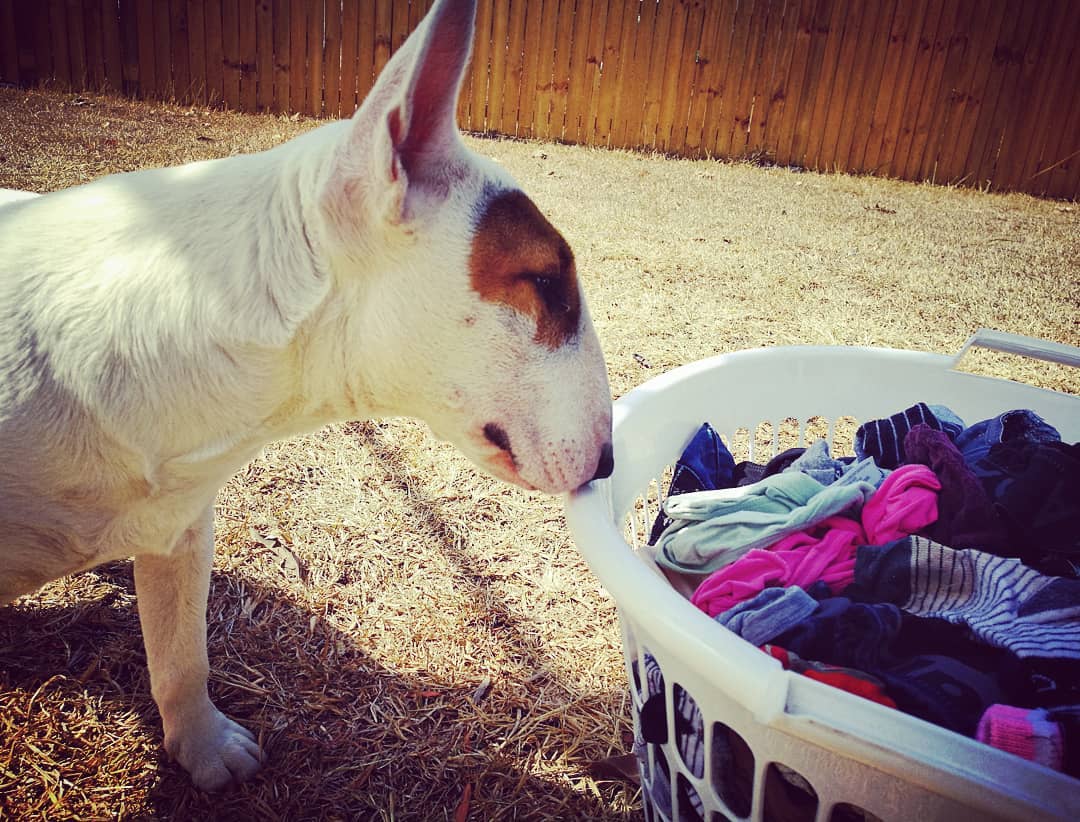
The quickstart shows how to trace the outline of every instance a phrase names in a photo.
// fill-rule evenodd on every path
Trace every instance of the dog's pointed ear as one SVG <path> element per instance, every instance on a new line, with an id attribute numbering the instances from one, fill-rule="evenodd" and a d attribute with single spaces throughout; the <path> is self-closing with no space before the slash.
<path id="1" fill-rule="evenodd" d="M 360 206 L 391 223 L 398 224 L 411 220 L 413 195 L 422 190 L 429 197 L 445 190 L 453 159 L 461 144 L 456 123 L 457 99 L 470 55 L 474 28 L 476 0 L 437 0 L 428 15 L 387 64 L 376 84 L 350 122 L 325 191 L 324 204 L 352 210 Z"/>

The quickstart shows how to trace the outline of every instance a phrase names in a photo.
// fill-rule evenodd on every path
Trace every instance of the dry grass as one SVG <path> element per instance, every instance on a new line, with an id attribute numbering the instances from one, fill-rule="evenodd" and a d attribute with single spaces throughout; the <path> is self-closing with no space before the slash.
<path id="1" fill-rule="evenodd" d="M 0 818 L 443 819 L 465 811 L 474 819 L 623 818 L 637 816 L 636 788 L 593 776 L 592 762 L 625 750 L 629 733 L 615 607 L 586 569 L 569 540 L 558 502 L 497 485 L 408 420 L 349 423 L 269 448 L 230 483 L 219 497 L 217 555 L 210 606 L 211 689 L 221 708 L 257 731 L 270 758 L 260 778 L 218 798 L 200 795 L 162 755 L 158 718 L 149 697 L 129 565 L 120 562 L 49 586 L 0 613 Z M 659 158 L 560 146 L 473 139 L 471 145 L 506 165 L 574 245 L 617 395 L 669 367 L 720 352 L 753 346 L 798 343 L 881 345 L 951 353 L 979 325 L 1080 344 L 1080 211 L 1072 204 L 848 177 Z M 266 148 L 309 128 L 313 123 L 41 92 L 0 90 L 0 186 L 47 191 L 118 171 Z M 1068 370 L 1009 357 L 977 355 L 973 368 L 1080 394 L 1080 376 Z"/>

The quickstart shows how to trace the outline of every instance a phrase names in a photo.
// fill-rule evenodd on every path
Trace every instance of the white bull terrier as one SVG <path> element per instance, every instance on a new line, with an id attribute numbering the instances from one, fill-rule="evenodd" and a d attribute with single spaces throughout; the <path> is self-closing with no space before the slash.
<path id="1" fill-rule="evenodd" d="M 217 489 L 267 443 L 340 420 L 389 415 L 416 416 L 494 476 L 530 489 L 559 494 L 611 472 L 611 401 L 605 368 L 567 243 L 501 168 L 465 148 L 455 124 L 456 100 L 472 41 L 475 0 L 441 0 L 393 58 L 356 114 L 263 153 L 119 175 L 40 197 L 9 191 L 0 208 L 0 606 L 56 578 L 131 555 L 153 695 L 162 716 L 166 749 L 204 790 L 253 775 L 262 759 L 253 735 L 215 709 L 207 694 L 206 607 L 213 547 L 213 505 Z"/>

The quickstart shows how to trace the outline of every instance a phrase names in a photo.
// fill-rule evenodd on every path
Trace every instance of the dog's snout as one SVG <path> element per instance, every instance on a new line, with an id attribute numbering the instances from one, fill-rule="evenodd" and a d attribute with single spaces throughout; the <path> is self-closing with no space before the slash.
<path id="1" fill-rule="evenodd" d="M 613 448 L 609 441 L 602 446 L 596 470 L 592 478 L 593 480 L 609 478 L 612 473 L 614 468 Z"/>

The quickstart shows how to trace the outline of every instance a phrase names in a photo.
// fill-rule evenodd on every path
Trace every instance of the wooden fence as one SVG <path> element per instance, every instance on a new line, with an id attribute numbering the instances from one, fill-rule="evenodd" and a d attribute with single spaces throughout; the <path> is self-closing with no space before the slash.
<path id="1" fill-rule="evenodd" d="M 605 146 L 650 149 L 686 156 L 748 157 L 768 162 L 1077 198 L 1080 188 L 1080 0 L 480 0 L 474 58 L 459 107 L 460 125 L 469 130 Z M 69 89 L 109 89 L 135 96 L 214 104 L 246 111 L 288 111 L 331 116 L 349 115 L 363 99 L 383 66 L 432 4 L 425 0 L 0 0 L 0 81 L 23 84 L 48 82 Z"/>

